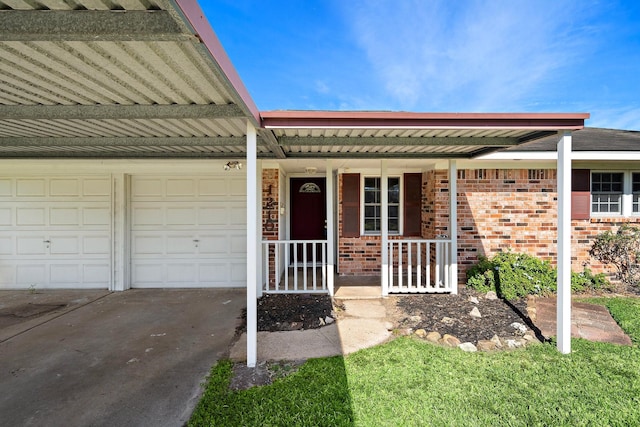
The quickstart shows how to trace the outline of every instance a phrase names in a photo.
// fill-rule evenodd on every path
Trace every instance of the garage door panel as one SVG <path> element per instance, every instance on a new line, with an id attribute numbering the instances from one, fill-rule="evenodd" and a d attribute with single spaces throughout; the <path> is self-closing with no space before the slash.
<path id="1" fill-rule="evenodd" d="M 21 226 L 38 226 L 43 227 L 47 224 L 45 219 L 47 216 L 45 207 L 39 207 L 35 208 L 16 208 L 16 214 L 17 218 L 16 225 Z"/>
<path id="2" fill-rule="evenodd" d="M 16 279 L 18 284 L 22 284 L 35 285 L 46 283 L 48 282 L 47 271 L 47 266 L 43 264 L 21 264 L 16 266 Z"/>
<path id="3" fill-rule="evenodd" d="M 132 218 L 132 223 L 134 227 L 139 226 L 157 226 L 164 225 L 164 213 L 162 207 L 148 207 L 142 206 L 140 207 L 134 207 L 132 210 L 133 213 Z"/>
<path id="4" fill-rule="evenodd" d="M 246 226 L 246 206 L 242 205 L 240 206 L 236 205 L 231 207 L 231 213 L 230 211 L 231 219 L 231 225 Z"/>
<path id="5" fill-rule="evenodd" d="M 17 245 L 17 255 L 27 255 L 25 256 L 34 255 L 45 255 L 47 252 L 46 242 L 47 238 L 45 235 L 35 236 L 28 236 L 20 235 L 16 237 Z"/>
<path id="6" fill-rule="evenodd" d="M 111 220 L 111 213 L 110 208 L 106 207 L 87 207 L 82 209 L 82 224 L 85 226 L 110 226 Z"/>
<path id="7" fill-rule="evenodd" d="M 70 286 L 81 283 L 80 277 L 81 279 L 80 265 L 76 264 L 55 264 L 50 266 L 50 284 L 57 285 L 66 284 Z"/>
<path id="8" fill-rule="evenodd" d="M 193 197 L 197 195 L 196 183 L 196 179 L 173 178 L 169 178 L 166 182 L 166 197 Z"/>
<path id="9" fill-rule="evenodd" d="M 173 225 L 188 225 L 193 226 L 196 222 L 196 207 L 168 207 L 166 210 L 166 224 L 170 226 Z"/>
<path id="10" fill-rule="evenodd" d="M 3 288 L 26 288 L 34 285 L 40 288 L 100 287 L 107 288 L 111 280 L 111 178 L 107 176 L 74 176 L 28 177 L 0 177 L 0 250 L 3 275 L 0 283 Z M 87 263 L 99 267 L 90 279 L 85 282 L 85 271 L 91 271 Z"/>
<path id="11" fill-rule="evenodd" d="M 239 255 L 246 254 L 246 235 L 231 235 L 229 239 L 230 245 L 230 250 L 231 254 Z"/>
<path id="12" fill-rule="evenodd" d="M 231 262 L 231 279 L 232 283 L 236 283 L 237 284 L 242 283 L 246 283 L 247 278 L 246 273 L 246 264 L 239 261 Z"/>
<path id="13" fill-rule="evenodd" d="M 13 184 L 14 180 L 9 178 L 0 178 L 0 198 L 5 197 L 9 197 L 13 196 Z"/>
<path id="14" fill-rule="evenodd" d="M 107 178 L 85 178 L 82 183 L 82 195 L 89 198 L 94 197 L 110 197 L 112 191 L 111 188 L 111 180 Z"/>
<path id="15" fill-rule="evenodd" d="M 142 287 L 151 285 L 160 286 L 164 283 L 165 273 L 165 265 L 159 262 L 155 263 L 144 263 L 138 262 L 133 265 L 132 277 L 133 283 L 138 287 Z"/>
<path id="16" fill-rule="evenodd" d="M 242 196 L 246 195 L 246 179 L 235 179 L 231 181 L 230 180 L 229 193 L 230 195 L 235 196 Z"/>
<path id="17" fill-rule="evenodd" d="M 14 251 L 14 239 L 13 237 L 5 236 L 0 236 L 0 255 L 13 255 Z"/>
<path id="18" fill-rule="evenodd" d="M 196 283 L 195 270 L 194 272 L 193 264 L 189 262 L 189 263 L 170 262 L 166 264 L 166 282 L 173 284 L 180 284 L 187 285 L 192 283 Z"/>
<path id="19" fill-rule="evenodd" d="M 169 255 L 183 254 L 187 254 L 192 255 L 196 253 L 196 243 L 193 235 L 191 233 L 183 235 L 173 235 L 167 236 L 167 249 L 166 253 Z"/>
<path id="20" fill-rule="evenodd" d="M 164 246 L 165 246 L 163 237 L 159 236 L 135 235 L 133 238 L 133 253 L 139 256 L 148 255 L 158 255 L 164 253 Z"/>
<path id="21" fill-rule="evenodd" d="M 46 194 L 46 180 L 43 178 L 36 179 L 16 179 L 16 197 L 44 197 Z"/>
<path id="22" fill-rule="evenodd" d="M 53 226 L 79 225 L 79 208 L 70 208 L 54 207 L 49 210 L 49 224 Z"/>
<path id="23" fill-rule="evenodd" d="M 132 266 L 134 287 L 212 287 L 245 286 L 246 282 L 233 282 L 231 257 L 234 249 L 246 248 L 246 216 L 245 207 L 246 180 L 240 187 L 233 189 L 238 176 L 221 175 L 198 177 L 132 177 Z M 246 268 L 246 251 L 238 252 L 234 263 Z M 232 242 L 232 236 L 245 242 Z M 151 247 L 162 253 L 151 253 Z"/>
<path id="24" fill-rule="evenodd" d="M 109 255 L 111 250 L 110 240 L 107 236 L 99 235 L 95 236 L 89 235 L 91 236 L 84 236 L 82 240 L 82 253 L 85 255 Z"/>
<path id="25" fill-rule="evenodd" d="M 207 178 L 199 180 L 199 194 L 202 196 L 224 196 L 229 194 L 227 183 L 227 179 L 223 177 L 217 178 Z"/>
<path id="26" fill-rule="evenodd" d="M 50 239 L 50 253 L 53 255 L 81 255 L 79 249 L 80 249 L 79 238 L 78 236 L 59 236 Z"/>
<path id="27" fill-rule="evenodd" d="M 59 178 L 54 178 L 49 181 L 50 188 L 49 192 L 50 196 L 55 197 L 77 197 L 80 193 L 80 184 L 79 179 Z"/>
<path id="28" fill-rule="evenodd" d="M 9 226 L 13 225 L 13 209 L 8 207 L 6 208 L 0 208 L 0 227 L 5 226 Z"/>
<path id="29" fill-rule="evenodd" d="M 228 283 L 230 275 L 229 270 L 229 266 L 227 262 L 216 263 L 208 262 L 202 262 L 198 267 L 199 282 L 204 283 L 208 283 L 212 284 L 216 283 L 221 284 Z"/>
<path id="30" fill-rule="evenodd" d="M 106 279 L 110 277 L 110 264 L 86 264 L 82 266 L 82 282 L 85 284 L 90 284 L 102 287 L 108 286 L 108 283 Z"/>

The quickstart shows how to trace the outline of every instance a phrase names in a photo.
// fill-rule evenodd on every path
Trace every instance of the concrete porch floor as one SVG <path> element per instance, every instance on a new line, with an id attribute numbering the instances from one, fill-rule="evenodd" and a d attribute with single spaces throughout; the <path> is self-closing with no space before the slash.
<path id="1" fill-rule="evenodd" d="M 381 278 L 378 276 L 340 276 L 336 275 L 334 281 L 334 297 L 340 299 L 376 299 L 381 298 Z"/>

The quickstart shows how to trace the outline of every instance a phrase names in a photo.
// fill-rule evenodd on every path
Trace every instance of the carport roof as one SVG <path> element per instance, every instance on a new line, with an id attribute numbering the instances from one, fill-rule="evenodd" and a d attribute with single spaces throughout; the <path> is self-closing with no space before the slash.
<path id="1" fill-rule="evenodd" d="M 246 155 L 246 122 L 251 122 L 258 130 L 258 156 L 262 158 L 304 158 L 359 157 L 469 158 L 550 135 L 560 130 L 580 130 L 589 114 L 465 114 L 382 112 L 276 111 L 260 113 L 197 3 L 189 0 L 73 0 L 0 0 L 0 157 L 11 158 L 62 157 L 241 158 Z"/>

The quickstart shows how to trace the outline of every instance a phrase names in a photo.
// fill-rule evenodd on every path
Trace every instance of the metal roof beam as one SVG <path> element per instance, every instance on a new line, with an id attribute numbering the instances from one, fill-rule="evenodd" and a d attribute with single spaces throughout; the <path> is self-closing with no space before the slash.
<path id="1" fill-rule="evenodd" d="M 273 153 L 276 158 L 281 159 L 285 159 L 286 155 L 283 150 L 278 144 L 278 142 L 275 136 L 271 130 L 267 130 L 259 129 L 258 134 L 265 143 L 268 149 Z"/>
<path id="2" fill-rule="evenodd" d="M 467 159 L 471 158 L 471 155 L 467 153 L 369 153 L 351 152 L 347 153 L 341 152 L 343 153 L 287 153 L 287 158 L 296 159 L 303 159 L 307 158 L 312 159 L 325 159 L 329 158 L 334 159 Z"/>
<path id="3" fill-rule="evenodd" d="M 215 105 L 217 104 L 199 105 L 191 105 L 18 105 L 0 105 L 0 119 L 31 119 L 35 120 L 40 119 L 50 120 L 61 119 L 82 119 L 86 120 L 93 119 L 99 120 L 114 119 L 199 119 L 232 118 L 244 118 L 245 115 L 240 107 L 234 104 Z"/>
<path id="4" fill-rule="evenodd" d="M 168 11 L 121 11 L 79 10 L 65 11 L 39 10 L 33 11 L 11 10 L 0 12 L 0 41 L 158 41 L 173 41 L 198 40 L 193 34 L 185 33 Z"/>
<path id="5" fill-rule="evenodd" d="M 245 146 L 245 137 L 79 137 L 75 138 L 57 137 L 6 137 L 0 139 L 0 147 L 111 147 L 189 147 L 193 146 L 204 147 L 226 147 L 230 146 L 239 147 Z"/>
<path id="6" fill-rule="evenodd" d="M 518 145 L 519 142 L 517 138 L 477 137 L 289 137 L 283 136 L 278 139 L 280 146 L 356 146 L 360 145 L 375 146 L 483 146 L 506 147 Z"/>

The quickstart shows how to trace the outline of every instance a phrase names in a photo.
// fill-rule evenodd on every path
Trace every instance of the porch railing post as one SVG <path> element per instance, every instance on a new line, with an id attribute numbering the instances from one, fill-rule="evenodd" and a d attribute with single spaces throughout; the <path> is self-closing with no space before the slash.
<path id="1" fill-rule="evenodd" d="M 449 182 L 450 204 L 450 213 L 449 217 L 450 221 L 449 227 L 450 249 L 450 267 L 449 265 L 450 271 L 449 277 L 452 294 L 458 294 L 458 273 L 457 244 L 457 165 L 456 160 L 449 160 Z"/>
<path id="2" fill-rule="evenodd" d="M 331 160 L 326 160 L 326 214 L 327 224 L 326 233 L 327 249 L 326 247 L 327 262 L 325 267 L 326 271 L 327 286 L 330 297 L 334 295 L 335 250 L 334 247 L 334 196 L 333 191 L 334 187 L 333 182 L 333 172 Z"/>
<path id="3" fill-rule="evenodd" d="M 382 159 L 381 162 L 381 230 L 381 278 L 382 296 L 388 296 L 389 290 L 389 275 L 388 230 L 388 177 L 387 160 Z"/>

